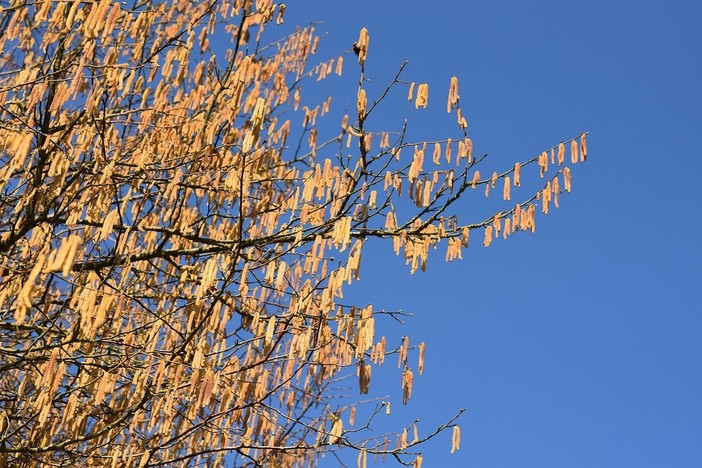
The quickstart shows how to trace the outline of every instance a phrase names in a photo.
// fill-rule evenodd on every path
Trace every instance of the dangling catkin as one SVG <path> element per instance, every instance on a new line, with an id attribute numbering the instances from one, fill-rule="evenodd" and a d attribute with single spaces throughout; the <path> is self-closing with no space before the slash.
<path id="1" fill-rule="evenodd" d="M 369 37 L 367 28 L 362 28 L 360 32 L 359 38 L 355 45 L 355 49 L 358 54 L 358 60 L 360 64 L 364 63 L 367 57 L 367 54 L 369 42 Z"/>
<path id="2" fill-rule="evenodd" d="M 450 113 L 451 109 L 456 105 L 459 98 L 458 91 L 458 78 L 454 76 L 451 78 L 450 83 L 447 106 L 447 113 Z"/>
<path id="3" fill-rule="evenodd" d="M 452 434 L 451 455 L 460 449 L 460 430 L 459 426 L 455 425 L 456 426 L 453 426 Z"/>
<path id="4" fill-rule="evenodd" d="M 417 95 L 415 102 L 415 108 L 426 108 L 428 104 L 428 84 L 424 83 L 418 86 Z"/>

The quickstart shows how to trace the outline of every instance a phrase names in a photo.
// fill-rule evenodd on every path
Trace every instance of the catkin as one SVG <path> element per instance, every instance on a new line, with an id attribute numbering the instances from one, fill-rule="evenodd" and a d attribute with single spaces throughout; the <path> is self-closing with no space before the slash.
<path id="1" fill-rule="evenodd" d="M 367 28 L 362 28 L 359 35 L 359 38 L 355 45 L 355 49 L 358 54 L 358 60 L 360 64 L 364 63 L 367 57 L 367 54 L 369 42 L 369 37 Z"/>
<path id="2" fill-rule="evenodd" d="M 450 83 L 448 98 L 447 107 L 447 111 L 449 114 L 451 110 L 457 103 L 459 98 L 458 91 L 458 78 L 454 76 L 451 78 Z"/>
<path id="3" fill-rule="evenodd" d="M 458 425 L 454 426 L 452 431 L 452 435 L 451 454 L 455 453 L 457 451 L 460 449 L 460 429 Z"/>
<path id="4" fill-rule="evenodd" d="M 576 140 L 572 140 L 571 143 L 571 163 L 576 164 L 578 161 L 578 144 Z"/>
<path id="5" fill-rule="evenodd" d="M 426 108 L 428 104 L 428 84 L 424 83 L 418 86 L 417 94 L 415 102 L 415 108 Z"/>

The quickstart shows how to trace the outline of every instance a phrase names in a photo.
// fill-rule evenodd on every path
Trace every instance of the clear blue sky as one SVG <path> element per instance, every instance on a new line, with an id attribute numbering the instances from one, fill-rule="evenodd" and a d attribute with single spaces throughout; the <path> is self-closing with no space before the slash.
<path id="1" fill-rule="evenodd" d="M 391 78 L 404 58 L 411 61 L 405 78 L 430 84 L 430 111 L 414 112 L 410 105 L 388 110 L 388 127 L 396 128 L 406 116 L 415 135 L 439 138 L 454 132 L 444 116 L 449 77 L 459 76 L 461 98 L 477 153 L 490 153 L 490 167 L 503 168 L 584 131 L 589 131 L 589 160 L 574 172 L 574 191 L 561 199 L 561 209 L 537 220 L 537 235 L 523 234 L 483 249 L 476 236 L 461 263 L 443 264 L 443 249 L 430 258 L 429 270 L 412 276 L 388 246 L 373 247 L 374 256 L 366 255 L 352 298 L 384 308 L 411 311 L 415 316 L 404 327 L 384 326 L 394 345 L 404 333 L 427 344 L 426 371 L 417 381 L 408 407 L 401 408 L 400 377 L 392 364 L 374 372 L 371 393 L 392 396 L 394 428 L 419 418 L 420 436 L 462 407 L 469 409 L 460 422 L 463 434 L 461 452 L 449 456 L 450 434 L 442 435 L 424 448 L 425 467 L 702 467 L 702 307 L 700 227 L 700 144 L 702 117 L 702 1 L 651 1 L 376 1 L 358 0 L 353 2 L 307 1 L 288 4 L 287 25 L 323 20 L 318 30 L 327 32 L 318 56 L 324 59 L 350 47 L 361 27 L 367 27 L 371 37 L 367 74 L 379 85 Z M 345 74 L 350 79 L 337 81 L 333 106 L 355 108 L 354 70 L 349 59 Z M 465 220 L 485 199 L 474 196 L 458 210 Z M 338 462 L 327 458 L 323 466 L 338 466 Z"/>

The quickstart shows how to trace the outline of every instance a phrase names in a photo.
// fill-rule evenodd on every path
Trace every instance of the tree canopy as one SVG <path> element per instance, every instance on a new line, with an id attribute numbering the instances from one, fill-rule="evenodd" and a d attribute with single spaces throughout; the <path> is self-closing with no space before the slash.
<path id="1" fill-rule="evenodd" d="M 485 156 L 475 156 L 455 77 L 448 79 L 447 111 L 455 116 L 455 126 L 432 141 L 413 141 L 406 125 L 370 120 L 391 92 L 406 93 L 416 109 L 429 106 L 428 84 L 404 80 L 404 65 L 378 96 L 367 92 L 366 60 L 371 52 L 369 32 L 362 28 L 352 47 L 333 58 L 314 60 L 318 39 L 314 24 L 281 36 L 274 31 L 284 18 L 285 4 L 245 0 L 116 2 L 112 1 L 0 0 L 0 454 L 3 465 L 112 466 L 224 465 L 235 458 L 237 466 L 308 466 L 330 451 L 357 450 L 359 467 L 373 454 L 419 467 L 421 442 L 446 429 L 453 430 L 452 451 L 458 449 L 460 434 L 455 417 L 424 435 L 415 426 L 380 435 L 367 430 L 376 416 L 389 411 L 389 404 L 372 401 L 363 422 L 354 421 L 358 402 L 341 399 L 334 387 L 341 376 L 355 375 L 360 394 L 368 393 L 372 373 L 393 353 L 403 369 L 398 398 L 406 403 L 423 368 L 424 343 L 411 346 L 409 337 L 385 337 L 376 332 L 376 321 L 392 312 L 343 302 L 344 287 L 359 280 L 364 243 L 377 240 L 405 259 L 411 273 L 425 269 L 430 251 L 442 245 L 447 261 L 459 259 L 475 232 L 484 246 L 519 231 L 534 231 L 536 211 L 548 212 L 563 191 L 571 191 L 570 166 L 587 158 L 585 133 L 495 172 L 484 168 Z M 356 108 L 341 121 L 328 122 L 332 96 L 317 103 L 306 100 L 301 88 L 343 73 L 358 75 Z M 502 207 L 484 219 L 459 220 L 457 205 L 474 188 L 499 199 Z M 533 167 L 530 177 L 544 179 L 539 189 L 519 196 L 522 170 Z"/>

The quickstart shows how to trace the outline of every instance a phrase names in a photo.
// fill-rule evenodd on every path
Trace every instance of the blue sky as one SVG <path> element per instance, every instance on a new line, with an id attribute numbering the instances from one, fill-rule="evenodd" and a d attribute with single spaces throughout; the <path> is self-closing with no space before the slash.
<path id="1" fill-rule="evenodd" d="M 412 275 L 387 245 L 373 246 L 362 262 L 361 281 L 350 294 L 360 302 L 373 302 L 377 308 L 400 309 L 415 314 L 403 328 L 385 324 L 396 345 L 403 334 L 428 344 L 424 375 L 416 379 L 412 400 L 402 409 L 399 372 L 391 365 L 375 371 L 370 392 L 393 398 L 392 428 L 408 425 L 418 417 L 421 436 L 463 406 L 461 451 L 449 456 L 450 433 L 443 434 L 424 447 L 425 466 L 507 467 L 702 467 L 702 312 L 699 168 L 702 115 L 701 2 L 692 1 L 502 1 L 384 2 L 361 0 L 350 2 L 310 1 L 290 3 L 285 17 L 288 25 L 324 20 L 317 30 L 327 32 L 318 54 L 323 60 L 349 48 L 362 26 L 369 29 L 371 40 L 366 74 L 379 86 L 390 80 L 403 60 L 410 60 L 405 79 L 430 83 L 429 110 L 418 112 L 404 102 L 382 111 L 388 127 L 397 128 L 406 116 L 414 136 L 440 138 L 456 133 L 444 110 L 450 76 L 459 76 L 461 101 L 477 153 L 490 153 L 490 168 L 504 168 L 588 130 L 589 160 L 573 172 L 573 192 L 562 198 L 560 209 L 537 219 L 537 235 L 522 234 L 484 248 L 475 237 L 462 262 L 444 265 L 442 249 L 430 258 L 428 272 Z M 343 79 L 332 83 L 333 106 L 355 108 L 354 69 L 349 59 Z M 483 197 L 471 197 L 457 211 L 466 221 L 484 203 Z M 339 462 L 328 458 L 322 465 L 336 466 Z"/>

